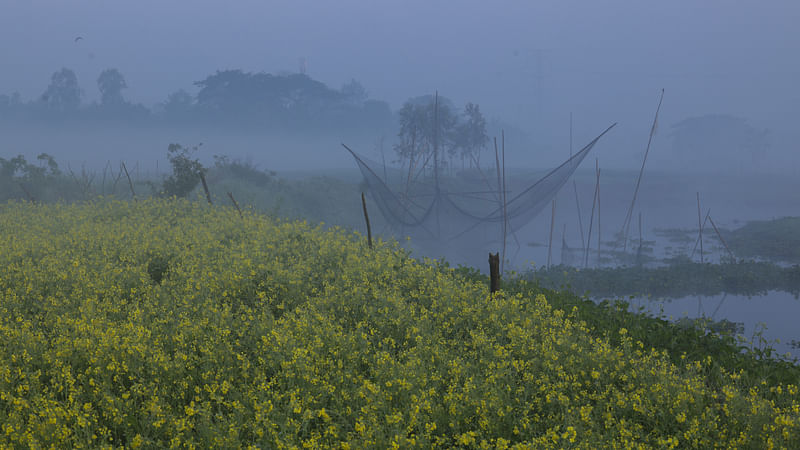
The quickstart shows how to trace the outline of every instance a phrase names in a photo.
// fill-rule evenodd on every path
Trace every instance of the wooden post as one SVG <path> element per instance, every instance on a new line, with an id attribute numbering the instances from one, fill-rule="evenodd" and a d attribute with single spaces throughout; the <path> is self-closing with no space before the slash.
<path id="1" fill-rule="evenodd" d="M 361 195 L 363 211 L 366 223 L 368 238 L 368 244 L 369 248 L 372 248 L 372 244 L 371 229 L 370 223 L 368 215 L 364 193 L 362 191 Z"/>
<path id="2" fill-rule="evenodd" d="M 25 187 L 22 182 L 18 182 L 18 184 L 28 199 L 31 203 L 36 203 L 36 201 L 35 199 Z"/>
<path id="3" fill-rule="evenodd" d="M 555 197 L 552 201 L 551 225 L 550 228 L 549 239 L 547 259 L 547 265 L 548 269 L 551 265 L 552 249 L 552 244 L 554 227 L 554 223 L 556 208 L 556 202 Z"/>
<path id="4" fill-rule="evenodd" d="M 724 240 L 721 234 L 709 214 L 709 220 L 717 235 L 721 242 L 728 252 L 732 260 L 732 262 L 735 262 L 735 257 L 733 253 Z"/>
<path id="5" fill-rule="evenodd" d="M 600 225 L 601 224 L 600 219 L 600 183 L 599 185 L 600 177 L 599 161 L 596 157 L 596 189 L 597 211 L 597 243 L 598 247 L 597 254 L 597 266 L 600 266 L 601 254 L 601 239 L 602 237 Z"/>
<path id="6" fill-rule="evenodd" d="M 233 195 L 229 190 L 227 193 L 227 194 L 230 199 L 237 210 L 241 218 L 243 219 L 243 215 L 241 210 Z"/>
<path id="7" fill-rule="evenodd" d="M 200 170 L 199 175 L 200 178 L 202 183 L 207 200 L 210 205 L 213 205 L 209 190 L 204 176 L 203 170 Z"/>
<path id="8" fill-rule="evenodd" d="M 589 227 L 586 244 L 584 255 L 584 267 L 588 267 L 588 263 L 591 237 L 593 225 L 595 207 L 597 203 L 598 199 L 599 191 L 599 172 L 597 172 L 598 179 L 597 177 L 593 198 L 592 208 L 591 210 Z"/>
<path id="9" fill-rule="evenodd" d="M 578 216 L 578 220 L 579 228 L 581 239 L 581 247 L 582 251 L 586 251 L 586 242 L 583 229 L 581 213 L 577 188 L 575 180 L 573 178 L 573 186 L 575 195 L 576 205 Z"/>
<path id="10" fill-rule="evenodd" d="M 697 192 L 697 205 L 698 217 L 699 235 L 698 240 L 699 238 L 700 252 L 700 260 L 702 264 L 704 262 L 703 249 L 702 233 L 703 225 L 702 221 L 700 205 L 699 192 Z"/>
<path id="11" fill-rule="evenodd" d="M 500 281 L 499 258 L 499 253 L 489 253 L 490 277 L 490 293 L 494 293 L 498 291 L 500 287 Z"/>
<path id="12" fill-rule="evenodd" d="M 136 200 L 136 196 L 131 179 L 128 171 L 124 162 L 121 163 L 121 164 L 125 174 L 128 180 L 130 189 L 134 200 Z"/>

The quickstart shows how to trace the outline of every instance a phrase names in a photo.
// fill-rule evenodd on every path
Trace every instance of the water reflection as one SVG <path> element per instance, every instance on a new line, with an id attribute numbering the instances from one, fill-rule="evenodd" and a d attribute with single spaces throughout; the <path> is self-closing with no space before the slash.
<path id="1" fill-rule="evenodd" d="M 800 348 L 792 345 L 793 341 L 800 341 L 800 329 L 797 325 L 797 319 L 800 315 L 800 302 L 790 292 L 770 291 L 767 295 L 751 297 L 725 294 L 705 297 L 691 296 L 675 299 L 659 299 L 643 297 L 634 298 L 630 304 L 630 308 L 635 311 L 640 309 L 655 316 L 663 316 L 669 320 L 694 319 L 707 318 L 713 321 L 725 320 L 741 325 L 740 330 L 745 337 L 757 346 L 761 341 L 758 333 L 780 355 L 791 354 L 791 358 L 800 358 Z"/>

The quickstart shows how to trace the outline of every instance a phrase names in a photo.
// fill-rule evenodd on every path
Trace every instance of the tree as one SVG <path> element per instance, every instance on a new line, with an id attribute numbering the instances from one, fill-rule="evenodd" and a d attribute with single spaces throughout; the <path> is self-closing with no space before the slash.
<path id="1" fill-rule="evenodd" d="M 485 148 L 489 141 L 486 126 L 486 121 L 480 110 L 479 105 L 471 103 L 466 104 L 464 111 L 465 122 L 459 125 L 456 140 L 459 149 L 463 167 L 465 160 L 470 160 L 470 167 L 474 163 L 479 166 L 481 150 Z"/>
<path id="2" fill-rule="evenodd" d="M 73 71 L 65 67 L 51 75 L 51 82 L 42 96 L 41 99 L 48 109 L 65 112 L 77 110 L 80 105 L 81 90 L 78 84 L 77 77 Z"/>
<path id="3" fill-rule="evenodd" d="M 102 71 L 97 80 L 97 85 L 101 95 L 101 104 L 104 106 L 118 106 L 124 104 L 125 101 L 122 95 L 122 90 L 128 87 L 122 74 L 117 69 L 112 68 Z"/>
<path id="4" fill-rule="evenodd" d="M 770 144 L 770 133 L 768 129 L 759 129 L 748 124 L 746 119 L 722 114 L 715 114 L 689 118 L 672 126 L 672 131 L 670 135 L 675 154 L 692 163 L 705 165 L 709 168 L 730 166 L 730 162 L 738 159 L 741 164 L 743 158 L 750 159 L 753 163 L 763 159 Z"/>
<path id="5" fill-rule="evenodd" d="M 410 172 L 421 163 L 423 168 L 435 164 L 444 166 L 444 157 L 453 158 L 457 152 L 457 134 L 459 119 L 451 101 L 443 97 L 438 97 L 438 110 L 437 99 L 430 95 L 408 99 L 398 113 L 400 128 L 398 135 L 399 142 L 393 147 L 401 162 L 408 162 Z M 437 149 L 436 161 L 432 160 L 434 148 Z"/>
<path id="6" fill-rule="evenodd" d="M 181 89 L 170 94 L 162 106 L 165 114 L 170 117 L 178 117 L 185 116 L 190 113 L 194 103 L 194 97 L 186 91 Z"/>
<path id="7" fill-rule="evenodd" d="M 340 91 L 345 98 L 345 100 L 353 104 L 360 105 L 364 103 L 369 97 L 367 92 L 363 85 L 355 79 L 351 79 L 349 82 L 344 84 L 340 90 Z"/>
<path id="8" fill-rule="evenodd" d="M 197 185 L 200 181 L 200 175 L 205 174 L 206 170 L 202 165 L 197 158 L 191 158 L 192 154 L 198 150 L 198 146 L 190 147 L 186 147 L 173 143 L 168 146 L 168 159 L 173 169 L 173 173 L 163 181 L 161 195 L 168 197 L 172 196 L 181 197 L 186 197 Z"/>

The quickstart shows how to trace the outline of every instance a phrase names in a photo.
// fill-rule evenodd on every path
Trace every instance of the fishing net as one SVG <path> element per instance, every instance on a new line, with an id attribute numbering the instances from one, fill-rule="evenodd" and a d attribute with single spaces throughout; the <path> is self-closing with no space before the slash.
<path id="1" fill-rule="evenodd" d="M 455 240 L 469 239 L 475 242 L 489 242 L 502 237 L 504 225 L 506 233 L 513 233 L 528 223 L 548 205 L 603 135 L 617 124 L 613 124 L 562 164 L 532 183 L 527 179 L 527 186 L 518 180 L 511 182 L 478 170 L 459 177 L 446 177 L 435 171 L 422 168 L 418 173 L 403 180 L 388 181 L 385 171 L 382 179 L 374 169 L 378 164 L 344 146 L 355 159 L 371 196 L 386 221 L 400 233 L 418 241 L 435 241 L 443 244 Z"/>

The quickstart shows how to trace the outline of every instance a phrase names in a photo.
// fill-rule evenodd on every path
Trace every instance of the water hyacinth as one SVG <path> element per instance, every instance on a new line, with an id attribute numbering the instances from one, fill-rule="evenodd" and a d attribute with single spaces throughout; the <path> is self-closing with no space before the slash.
<path id="1" fill-rule="evenodd" d="M 416 261 L 395 244 L 378 241 L 372 250 L 360 236 L 340 230 L 280 221 L 196 202 L 156 199 L 129 203 L 110 200 L 72 206 L 8 203 L 0 207 L 0 446 L 127 447 L 416 447 L 634 447 L 800 447 L 800 402 L 796 385 L 742 386 L 735 373 L 726 374 L 722 389 L 710 389 L 706 380 L 711 362 L 695 361 L 681 368 L 671 364 L 665 354 L 645 347 L 620 329 L 619 346 L 592 335 L 572 311 L 553 310 L 544 298 L 489 292 L 484 284 L 468 282 L 435 265 Z"/>

